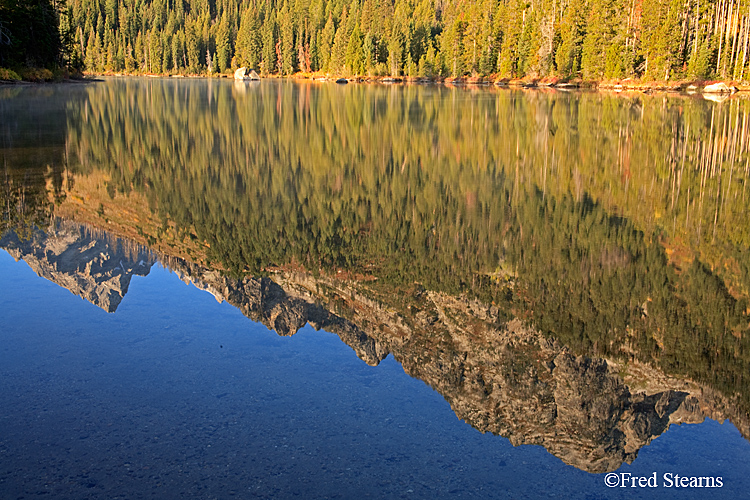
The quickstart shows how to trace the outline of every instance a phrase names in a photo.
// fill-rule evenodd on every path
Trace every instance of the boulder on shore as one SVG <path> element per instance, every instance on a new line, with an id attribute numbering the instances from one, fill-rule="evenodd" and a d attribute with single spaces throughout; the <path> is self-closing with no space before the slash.
<path id="1" fill-rule="evenodd" d="M 735 91 L 735 89 L 726 85 L 724 82 L 720 82 L 714 84 L 708 85 L 703 89 L 703 93 L 731 93 Z"/>
<path id="2" fill-rule="evenodd" d="M 256 71 L 252 69 L 248 72 L 247 67 L 239 67 L 235 72 L 233 77 L 237 80 L 259 80 L 260 78 Z"/>

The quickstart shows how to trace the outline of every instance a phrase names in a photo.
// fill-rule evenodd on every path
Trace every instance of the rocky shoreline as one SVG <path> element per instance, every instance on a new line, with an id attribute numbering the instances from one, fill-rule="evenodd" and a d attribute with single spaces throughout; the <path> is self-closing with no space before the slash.
<path id="1" fill-rule="evenodd" d="M 585 90 L 612 92 L 668 93 L 699 94 L 726 96 L 750 91 L 750 82 L 722 81 L 717 80 L 657 81 L 645 81 L 629 79 L 620 80 L 588 81 L 579 79 L 567 80 L 552 78 L 537 79 L 533 78 L 516 79 L 510 78 L 476 77 L 446 77 L 432 78 L 426 77 L 358 76 L 350 77 L 332 74 L 315 73 L 311 74 L 298 73 L 287 77 L 272 75 L 264 75 L 262 79 L 282 79 L 305 80 L 343 84 L 354 83 L 408 84 L 487 87 L 527 89 Z M 87 73 L 86 78 L 107 77 L 179 78 L 206 78 L 229 79 L 233 78 L 231 74 L 216 74 L 212 75 L 198 74 L 136 74 L 114 73 Z"/>
<path id="2" fill-rule="evenodd" d="M 497 79 L 474 77 L 448 78 L 400 77 L 358 77 L 346 78 L 323 75 L 297 76 L 293 78 L 342 83 L 384 83 L 439 84 L 455 86 L 493 86 L 498 87 L 540 89 L 626 91 L 655 92 L 696 93 L 719 94 L 731 94 L 750 91 L 750 82 L 714 81 L 694 81 L 652 82 L 628 79 L 624 80 L 593 81 L 575 80 L 541 79 L 511 79 L 507 78 Z"/>

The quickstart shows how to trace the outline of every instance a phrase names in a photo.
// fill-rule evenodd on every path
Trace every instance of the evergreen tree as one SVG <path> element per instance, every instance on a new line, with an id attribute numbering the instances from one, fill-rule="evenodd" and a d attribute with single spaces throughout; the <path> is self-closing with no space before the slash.
<path id="1" fill-rule="evenodd" d="M 346 9 L 344 9 L 341 21 L 336 31 L 331 49 L 331 56 L 329 64 L 329 70 L 339 72 L 343 70 L 345 65 L 346 51 L 348 43 L 348 34 L 347 30 L 348 24 L 348 13 Z"/>
<path id="2" fill-rule="evenodd" d="M 682 19 L 684 12 L 682 0 L 644 0 L 643 5 L 644 9 L 643 22 L 643 40 L 642 44 L 643 52 L 646 62 L 646 78 L 654 80 L 666 80 L 673 76 L 673 71 L 681 67 L 682 63 L 679 48 L 682 31 Z"/>
<path id="3" fill-rule="evenodd" d="M 624 10 L 623 0 L 603 0 L 592 3 L 587 25 L 587 30 L 582 47 L 581 63 L 583 70 L 583 77 L 589 79 L 618 78 L 623 76 L 626 70 L 623 41 L 624 35 L 621 24 L 623 20 L 617 14 Z"/>
<path id="4" fill-rule="evenodd" d="M 465 71 L 463 53 L 464 55 L 464 35 L 466 23 L 461 15 L 457 15 L 442 34 L 441 43 L 441 49 L 443 53 L 446 66 L 446 71 L 450 76 L 455 77 L 463 76 Z"/>
<path id="5" fill-rule="evenodd" d="M 331 70 L 331 56 L 335 38 L 336 30 L 332 15 L 329 16 L 323 29 L 319 34 L 318 46 L 320 51 L 319 54 L 319 69 L 324 72 L 327 72 Z"/>
<path id="6" fill-rule="evenodd" d="M 250 7 L 243 12 L 237 37 L 235 51 L 236 65 L 239 67 L 257 68 L 261 58 L 261 49 L 262 47 L 259 29 L 260 25 L 257 12 L 254 8 Z"/>
<path id="7" fill-rule="evenodd" d="M 225 12 L 218 24 L 215 34 L 216 54 L 216 68 L 219 73 L 223 73 L 225 69 L 230 68 L 231 58 L 230 31 L 227 17 Z"/>
<path id="8" fill-rule="evenodd" d="M 514 0 L 504 5 L 499 17 L 498 16 L 499 29 L 503 32 L 501 49 L 498 56 L 498 70 L 501 76 L 506 77 L 512 77 L 523 76 L 519 70 L 519 59 L 521 44 L 521 39 L 525 29 L 527 8 L 526 3 L 521 0 Z"/>
<path id="9" fill-rule="evenodd" d="M 271 73 L 276 71 L 277 64 L 276 45 L 276 26 L 275 17 L 272 12 L 266 10 L 262 26 L 262 59 L 260 65 L 261 71 L 265 73 Z"/>
<path id="10" fill-rule="evenodd" d="M 586 33 L 586 20 L 588 8 L 586 0 L 571 0 L 565 9 L 559 27 L 559 41 L 556 52 L 555 59 L 558 74 L 564 78 L 575 77 L 581 69 L 583 43 Z"/>
<path id="11" fill-rule="evenodd" d="M 296 54 L 294 40 L 294 27 L 293 20 L 285 3 L 279 13 L 279 23 L 281 71 L 283 75 L 291 75 L 296 68 Z"/>

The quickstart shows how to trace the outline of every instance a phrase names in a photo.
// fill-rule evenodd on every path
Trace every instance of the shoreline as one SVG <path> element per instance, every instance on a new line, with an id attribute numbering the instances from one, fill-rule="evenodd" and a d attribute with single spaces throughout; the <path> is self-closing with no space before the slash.
<path id="1" fill-rule="evenodd" d="M 409 84 L 484 87 L 603 91 L 633 91 L 645 93 L 658 92 L 696 94 L 730 95 L 738 93 L 750 92 L 750 83 L 722 80 L 649 81 L 628 79 L 618 80 L 587 81 L 578 79 L 572 80 L 562 80 L 554 78 L 530 78 L 520 79 L 481 77 L 439 78 L 420 77 L 362 76 L 347 77 L 320 73 L 296 73 L 290 76 L 266 75 L 260 78 L 272 80 L 279 79 L 304 80 L 344 84 L 356 83 Z M 209 75 L 203 74 L 138 74 L 116 73 L 86 73 L 87 77 L 107 76 L 157 78 L 201 78 L 234 79 L 231 73 Z M 705 88 L 717 85 L 724 86 L 722 90 L 717 91 Z"/>
<path id="2" fill-rule="evenodd" d="M 628 79 L 620 80 L 587 81 L 578 79 L 572 80 L 560 80 L 555 78 L 495 79 L 488 77 L 433 78 L 423 77 L 392 77 L 388 76 L 368 77 L 361 76 L 345 77 L 320 73 L 297 73 L 289 76 L 267 75 L 260 79 L 279 80 L 284 79 L 344 84 L 357 83 L 440 85 L 451 87 L 487 87 L 570 91 L 629 92 L 634 92 L 646 94 L 657 93 L 673 93 L 689 95 L 703 95 L 709 98 L 722 99 L 732 95 L 750 93 L 750 83 L 718 80 L 654 81 L 645 81 Z M 177 74 L 115 73 L 85 73 L 77 78 L 67 78 L 52 81 L 0 80 L 0 86 L 62 84 L 71 83 L 75 84 L 96 82 L 99 77 L 172 78 L 234 79 L 232 74 Z"/>

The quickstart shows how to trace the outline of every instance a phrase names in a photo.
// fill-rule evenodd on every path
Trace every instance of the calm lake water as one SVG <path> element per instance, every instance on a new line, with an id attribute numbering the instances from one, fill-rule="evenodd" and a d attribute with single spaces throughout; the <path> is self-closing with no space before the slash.
<path id="1" fill-rule="evenodd" d="M 85 85 L 0 87 L 0 155 L 3 171 L 0 199 L 0 498 L 742 498 L 750 488 L 750 309 L 750 227 L 747 223 L 750 168 L 750 100 L 734 98 L 717 103 L 698 96 L 628 95 L 473 88 L 163 79 L 111 79 Z"/>

